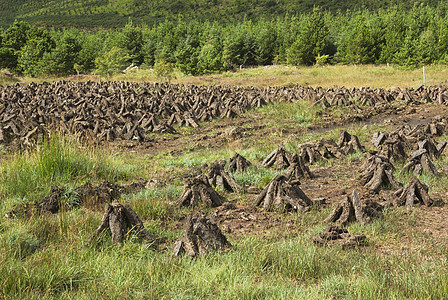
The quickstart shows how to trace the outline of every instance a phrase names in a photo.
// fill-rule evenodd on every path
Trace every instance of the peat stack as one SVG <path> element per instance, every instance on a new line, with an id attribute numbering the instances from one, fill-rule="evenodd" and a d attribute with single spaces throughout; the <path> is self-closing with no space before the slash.
<path id="1" fill-rule="evenodd" d="M 378 132 L 374 132 L 373 136 L 372 137 L 372 144 L 377 147 L 383 144 L 385 141 L 389 136 L 389 134 L 388 133 Z"/>
<path id="2" fill-rule="evenodd" d="M 436 121 L 432 121 L 432 122 L 426 125 L 424 129 L 424 132 L 429 135 L 434 136 L 440 136 L 444 134 L 446 130 L 446 124 L 441 122 Z"/>
<path id="3" fill-rule="evenodd" d="M 436 117 L 432 122 L 427 124 L 424 129 L 424 132 L 429 135 L 432 136 L 440 136 L 444 134 L 447 128 L 446 119 L 441 119 L 443 118 L 439 116 L 438 118 Z"/>
<path id="4" fill-rule="evenodd" d="M 430 87 L 420 90 L 406 89 L 398 91 L 389 91 L 381 89 L 363 88 L 358 89 L 310 87 L 272 87 L 261 89 L 250 87 L 199 86 L 179 84 L 114 82 L 82 82 L 58 81 L 57 82 L 25 85 L 0 86 L 0 99 L 3 103 L 0 121 L 0 143 L 10 146 L 33 143 L 40 136 L 48 134 L 48 130 L 56 129 L 63 133 L 77 133 L 79 139 L 93 139 L 99 142 L 120 139 L 145 141 L 150 139 L 150 132 L 171 132 L 170 128 L 159 128 L 157 119 L 163 119 L 170 125 L 175 124 L 197 127 L 199 121 L 208 121 L 218 118 L 240 116 L 249 109 L 278 101 L 294 102 L 309 99 L 325 107 L 342 105 L 351 106 L 357 109 L 354 99 L 363 105 L 381 106 L 388 103 L 395 98 L 404 99 L 408 102 L 424 100 L 447 104 L 448 94 L 446 87 Z M 429 133 L 439 135 L 442 129 L 437 123 L 428 127 L 416 130 L 413 134 Z"/>
<path id="5" fill-rule="evenodd" d="M 229 192 L 236 192 L 238 193 L 242 191 L 242 187 L 236 182 L 234 178 L 229 175 L 224 169 L 226 163 L 225 159 L 221 161 L 218 161 L 211 164 L 207 169 L 207 177 L 209 184 L 213 186 L 218 187 Z"/>
<path id="6" fill-rule="evenodd" d="M 152 131 L 155 133 L 165 134 L 169 133 L 172 134 L 176 134 L 177 132 L 174 128 L 166 123 L 162 123 L 154 127 Z"/>
<path id="7" fill-rule="evenodd" d="M 312 164 L 317 161 L 329 159 L 334 158 L 341 158 L 345 156 L 344 150 L 340 148 L 334 140 L 330 139 L 322 139 L 317 143 L 305 143 L 300 146 L 300 152 L 299 157 L 305 162 Z M 348 149 L 352 146 L 348 146 L 347 150 Z"/>
<path id="8" fill-rule="evenodd" d="M 421 129 L 419 126 L 412 127 L 408 125 L 405 125 L 400 128 L 391 132 L 389 136 L 399 136 L 403 137 L 406 141 L 406 148 L 411 146 L 427 136 Z"/>
<path id="9" fill-rule="evenodd" d="M 204 176 L 201 175 L 196 177 L 188 179 L 184 185 L 184 189 L 182 193 L 178 199 L 176 203 L 177 207 L 185 206 L 192 207 L 200 206 L 201 204 L 206 207 L 216 207 L 221 205 L 225 198 L 217 193 L 209 183 L 208 179 Z"/>
<path id="10" fill-rule="evenodd" d="M 336 158 L 341 158 L 345 156 L 345 154 L 343 151 L 333 139 L 321 139 L 318 144 L 318 149 L 322 156 L 323 157 L 327 159 Z"/>
<path id="11" fill-rule="evenodd" d="M 406 139 L 401 135 L 396 134 L 392 135 L 386 133 L 378 132 L 374 132 L 372 139 L 372 143 L 380 149 L 380 154 L 387 157 L 390 161 L 394 162 L 404 160 L 406 157 L 406 153 L 405 149 L 407 144 Z"/>
<path id="12" fill-rule="evenodd" d="M 176 241 L 174 246 L 173 253 L 176 257 L 185 254 L 191 257 L 203 256 L 207 255 L 210 251 L 223 250 L 231 247 L 230 243 L 221 231 L 215 222 L 210 216 L 206 216 L 201 210 L 192 216 L 190 215 L 185 226 L 185 230 L 181 238 Z"/>
<path id="13" fill-rule="evenodd" d="M 398 198 L 396 201 L 396 206 L 401 206 L 405 205 L 409 208 L 414 206 L 416 204 L 420 204 L 430 206 L 433 204 L 433 200 L 429 197 L 428 190 L 428 186 L 420 182 L 417 177 L 414 176 L 407 185 L 394 193 Z"/>
<path id="14" fill-rule="evenodd" d="M 382 155 L 377 154 L 374 150 L 369 154 L 371 155 L 362 167 L 362 171 L 360 177 L 360 184 L 368 188 L 376 193 L 378 193 L 381 187 L 386 187 L 391 186 L 397 189 L 401 188 L 402 184 L 397 181 L 393 175 L 394 168 L 387 157 Z"/>
<path id="15" fill-rule="evenodd" d="M 402 172 L 406 171 L 407 172 L 411 172 L 415 175 L 421 175 L 423 169 L 427 174 L 437 175 L 438 173 L 437 169 L 431 161 L 429 157 L 428 151 L 425 149 L 420 149 L 411 153 L 406 164 L 403 167 Z"/>
<path id="16" fill-rule="evenodd" d="M 428 137 L 417 142 L 417 150 L 426 150 L 428 155 L 431 157 L 439 157 L 444 150 L 446 146 L 447 142 L 445 141 L 444 141 L 437 143 L 431 138 Z"/>
<path id="17" fill-rule="evenodd" d="M 353 248 L 361 245 L 365 243 L 366 237 L 364 234 L 349 234 L 348 230 L 344 228 L 340 228 L 337 226 L 329 224 L 324 232 L 319 233 L 313 237 L 313 241 L 316 245 L 325 246 L 338 245 L 344 249 Z"/>
<path id="18" fill-rule="evenodd" d="M 287 177 L 283 175 L 276 175 L 258 196 L 255 202 L 255 206 L 263 206 L 264 209 L 268 211 L 276 211 L 305 210 L 312 205 L 312 201 L 306 195 L 299 187 L 300 183 L 298 180 L 288 181 Z"/>
<path id="19" fill-rule="evenodd" d="M 230 103 L 226 103 L 226 105 L 223 110 L 221 114 L 221 118 L 229 118 L 242 117 L 243 111 L 241 108 L 239 103 L 235 103 L 229 102 Z"/>
<path id="20" fill-rule="evenodd" d="M 302 161 L 307 162 L 310 164 L 312 164 L 317 161 L 319 161 L 323 159 L 323 157 L 319 150 L 319 146 L 313 143 L 305 143 L 301 145 L 300 146 L 300 153 L 299 155 Z"/>
<path id="21" fill-rule="evenodd" d="M 288 153 L 285 149 L 284 145 L 280 145 L 279 147 L 272 152 L 266 157 L 262 163 L 263 168 L 264 167 L 270 167 L 275 165 L 276 170 L 277 169 L 281 169 L 285 168 L 289 166 L 289 159 L 290 153 Z"/>
<path id="22" fill-rule="evenodd" d="M 346 155 L 357 151 L 364 152 L 364 148 L 359 141 L 358 137 L 354 135 L 350 135 L 347 131 L 343 130 L 341 130 L 337 144 L 338 146 Z"/>
<path id="23" fill-rule="evenodd" d="M 319 104 L 322 108 L 326 109 L 324 108 L 329 108 L 331 105 L 327 99 L 327 97 L 325 96 L 324 96 L 320 97 L 321 98 L 315 100 L 313 104 L 314 106 L 318 106 Z"/>
<path id="24" fill-rule="evenodd" d="M 239 154 L 237 152 L 229 161 L 228 167 L 227 168 L 227 172 L 231 173 L 238 172 L 242 172 L 244 171 L 251 166 L 251 162 Z"/>
<path id="25" fill-rule="evenodd" d="M 292 180 L 297 180 L 301 178 L 313 178 L 313 175 L 308 167 L 300 156 L 296 153 L 290 158 L 290 164 L 283 174 L 286 177 L 291 181 Z"/>
<path id="26" fill-rule="evenodd" d="M 404 160 L 406 158 L 405 145 L 405 141 L 404 143 L 402 139 L 396 138 L 392 138 L 393 137 L 386 139 L 386 140 L 383 145 L 380 146 L 380 153 L 385 156 L 388 157 L 390 161 L 395 162 Z"/>
<path id="27" fill-rule="evenodd" d="M 100 224 L 96 231 L 93 234 L 90 239 L 91 241 L 100 237 L 102 233 L 108 229 L 110 230 L 112 237 L 112 242 L 115 244 L 121 244 L 130 231 L 134 232 L 143 240 L 148 243 L 154 242 L 154 238 L 149 233 L 144 226 L 143 223 L 133 209 L 127 204 L 122 205 L 116 200 L 111 203 L 106 205 L 105 211 Z"/>
<path id="28" fill-rule="evenodd" d="M 339 226 L 343 226 L 352 221 L 357 221 L 362 224 L 365 224 L 370 222 L 372 218 L 378 217 L 382 215 L 383 206 L 375 201 L 368 201 L 363 206 L 361 199 L 357 190 L 353 190 L 351 197 L 350 198 L 347 194 L 344 199 L 339 203 L 337 205 L 332 212 L 323 222 L 330 223 L 334 223 Z"/>
<path id="29" fill-rule="evenodd" d="M 179 126 L 190 126 L 194 128 L 198 128 L 199 126 L 196 119 L 195 118 L 191 113 L 185 112 L 182 114 L 179 112 L 175 112 L 177 113 L 173 113 L 167 123 L 168 126 L 172 126 L 176 121 Z"/>

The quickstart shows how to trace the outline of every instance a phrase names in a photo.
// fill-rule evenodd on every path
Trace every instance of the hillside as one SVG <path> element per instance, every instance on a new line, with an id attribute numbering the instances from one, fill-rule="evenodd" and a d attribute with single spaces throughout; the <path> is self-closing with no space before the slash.
<path id="1" fill-rule="evenodd" d="M 110 27 L 123 26 L 130 18 L 135 22 L 151 25 L 156 24 L 166 19 L 177 18 L 177 14 L 182 14 L 186 19 L 215 20 L 222 22 L 245 19 L 243 18 L 255 19 L 262 17 L 270 18 L 287 14 L 292 15 L 310 12 L 315 4 L 325 10 L 333 11 L 342 10 L 340 11 L 352 10 L 363 7 L 373 10 L 385 8 L 394 5 L 399 5 L 405 8 L 411 7 L 416 3 L 422 3 L 436 5 L 441 1 L 435 0 L 424 0 L 416 1 L 394 0 L 369 1 L 361 0 L 336 1 L 324 0 L 264 0 L 260 1 L 250 0 L 189 0 L 185 1 L 173 0 L 167 1 L 157 0 L 153 1 L 141 0 L 57 0 L 51 1 L 35 0 L 29 1 L 19 0 L 15 1 L 5 0 L 0 0 L 0 27 L 7 27 L 16 19 L 25 21 L 42 26 L 49 26 Z"/>

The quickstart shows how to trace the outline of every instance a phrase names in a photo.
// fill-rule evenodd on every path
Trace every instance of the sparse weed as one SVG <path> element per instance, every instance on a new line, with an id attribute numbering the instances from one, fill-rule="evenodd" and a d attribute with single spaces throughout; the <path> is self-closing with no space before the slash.
<path id="1" fill-rule="evenodd" d="M 125 197 L 125 200 L 130 202 L 133 208 L 136 212 L 143 220 L 150 219 L 164 219 L 168 217 L 170 209 L 172 206 L 174 201 L 178 198 L 180 194 L 182 189 L 173 185 L 168 185 L 164 187 L 160 187 L 149 188 L 137 194 Z"/>
<path id="2" fill-rule="evenodd" d="M 312 123 L 318 123 L 318 118 L 316 112 L 320 110 L 309 101 L 301 101 L 296 103 L 284 102 L 277 102 L 273 104 L 266 105 L 261 108 L 256 109 L 255 112 L 263 114 L 268 120 L 275 121 L 272 123 L 282 124 L 274 120 L 282 120 L 280 121 L 288 120 L 298 122 L 297 126 L 303 127 L 307 127 Z"/>
<path id="3" fill-rule="evenodd" d="M 245 186 L 251 186 L 255 185 L 259 188 L 264 188 L 265 185 L 269 183 L 278 172 L 274 170 L 258 167 L 253 165 L 247 170 L 243 172 L 236 172 L 232 174 L 232 175 L 239 184 Z"/>

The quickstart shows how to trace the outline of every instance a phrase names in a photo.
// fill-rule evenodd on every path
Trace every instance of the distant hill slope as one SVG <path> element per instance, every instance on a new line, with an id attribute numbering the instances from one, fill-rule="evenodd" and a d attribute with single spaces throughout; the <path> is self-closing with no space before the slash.
<path id="1" fill-rule="evenodd" d="M 131 18 L 134 22 L 152 25 L 167 19 L 176 19 L 178 14 L 182 14 L 185 18 L 226 22 L 245 18 L 254 19 L 261 17 L 270 18 L 287 14 L 292 15 L 309 12 L 316 5 L 325 10 L 335 11 L 340 10 L 344 12 L 349 9 L 353 10 L 364 7 L 373 10 L 384 8 L 394 5 L 399 5 L 406 9 L 417 3 L 422 3 L 436 6 L 441 0 L 379 0 L 375 1 L 357 0 L 250 0 L 146 0 L 54 0 L 50 1 L 36 0 L 0 0 L 0 27 L 8 27 L 15 19 L 24 20 L 37 25 L 46 26 L 115 27 L 124 25 Z"/>

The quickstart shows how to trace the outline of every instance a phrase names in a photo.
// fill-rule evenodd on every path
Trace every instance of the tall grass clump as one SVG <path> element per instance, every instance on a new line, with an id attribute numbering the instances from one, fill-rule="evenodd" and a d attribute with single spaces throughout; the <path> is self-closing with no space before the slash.
<path id="1" fill-rule="evenodd" d="M 0 195 L 10 197 L 25 197 L 36 196 L 48 190 L 51 185 L 71 184 L 102 180 L 108 180 L 113 181 L 126 179 L 131 176 L 134 170 L 121 162 L 119 158 L 113 157 L 105 151 L 91 148 L 82 148 L 79 144 L 69 137 L 57 136 L 52 136 L 39 145 L 33 150 L 27 152 L 14 154 L 0 164 L 0 173 L 2 180 L 0 183 Z"/>

